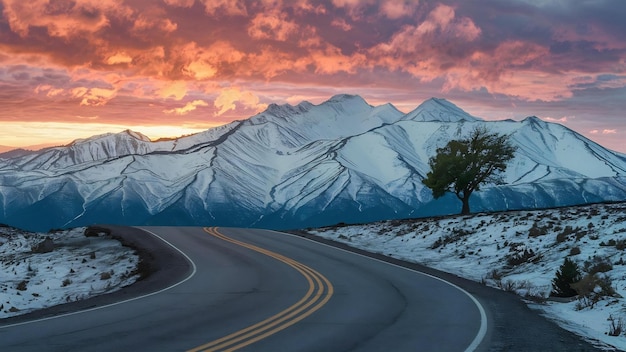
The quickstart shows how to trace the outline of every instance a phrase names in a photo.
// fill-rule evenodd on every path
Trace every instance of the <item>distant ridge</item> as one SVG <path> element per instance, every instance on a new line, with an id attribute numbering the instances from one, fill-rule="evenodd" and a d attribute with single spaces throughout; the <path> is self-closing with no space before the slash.
<path id="1" fill-rule="evenodd" d="M 317 105 L 308 102 L 292 105 L 270 104 L 266 110 L 249 118 L 180 138 L 153 141 L 138 132 L 126 131 L 77 140 L 68 145 L 0 159 L 0 223 L 37 231 L 98 223 L 138 225 L 212 225 L 285 229 L 399 218 L 457 213 L 461 203 L 451 195 L 434 201 L 431 192 L 420 182 L 428 171 L 428 159 L 450 140 L 465 136 L 477 126 L 484 126 L 491 131 L 509 135 L 518 152 L 503 175 L 506 185 L 486 186 L 469 201 L 475 211 L 539 208 L 597 202 L 626 200 L 626 155 L 609 150 L 561 125 L 530 117 L 521 121 L 486 121 L 470 115 L 448 100 L 431 98 L 406 115 L 390 104 L 372 106 L 359 96 L 341 94 Z"/>

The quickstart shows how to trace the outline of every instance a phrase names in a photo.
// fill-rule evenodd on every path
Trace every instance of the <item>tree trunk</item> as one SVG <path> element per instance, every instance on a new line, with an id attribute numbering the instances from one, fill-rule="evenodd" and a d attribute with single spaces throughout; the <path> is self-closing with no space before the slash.
<path id="1" fill-rule="evenodd" d="M 461 198 L 462 204 L 462 208 L 461 215 L 466 215 L 470 214 L 469 197 L 470 199 L 469 195 L 464 195 L 462 199 Z"/>

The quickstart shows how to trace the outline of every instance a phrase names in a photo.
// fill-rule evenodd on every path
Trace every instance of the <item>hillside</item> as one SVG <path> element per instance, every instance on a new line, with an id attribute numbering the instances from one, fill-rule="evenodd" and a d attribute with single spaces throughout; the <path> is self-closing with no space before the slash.
<path id="1" fill-rule="evenodd" d="M 86 299 L 93 296 L 112 292 L 136 282 L 139 277 L 137 273 L 139 257 L 134 250 L 124 246 L 117 240 L 107 237 L 85 237 L 83 228 L 45 233 L 33 233 L 0 225 L 0 319 L 26 313 L 60 304 Z"/>
<path id="2" fill-rule="evenodd" d="M 626 203 L 615 203 L 542 210 L 508 212 L 409 220 L 395 220 L 359 225 L 344 225 L 308 230 L 312 234 L 347 244 L 354 247 L 431 267 L 495 287 L 516 293 L 525 298 L 531 307 L 540 311 L 563 327 L 601 345 L 607 344 L 626 351 L 626 259 Z M 566 257 L 575 261 L 587 283 L 583 288 L 580 296 L 569 301 L 548 299 L 552 288 L 552 280 Z"/>
<path id="3" fill-rule="evenodd" d="M 509 120 L 490 122 L 470 115 L 444 99 L 429 99 L 407 114 L 403 114 L 390 104 L 371 106 L 359 96 L 338 95 L 319 105 L 303 102 L 295 106 L 273 104 L 260 114 L 194 135 L 154 143 L 138 132 L 128 131 L 78 140 L 68 146 L 50 148 L 20 156 L 0 159 L 0 221 L 17 227 L 40 231 L 100 223 L 136 225 L 207 225 L 274 228 L 279 229 L 326 225 L 339 222 L 351 223 L 420 216 L 451 214 L 460 211 L 460 204 L 454 196 L 447 196 L 434 201 L 430 192 L 421 182 L 428 170 L 427 159 L 450 140 L 463 137 L 476 127 L 481 125 L 494 132 L 509 134 L 518 151 L 504 175 L 505 185 L 494 187 L 487 185 L 469 201 L 473 210 L 498 210 L 549 207 L 626 199 L 626 156 L 606 149 L 561 125 L 545 122 L 533 116 L 518 122 Z"/>

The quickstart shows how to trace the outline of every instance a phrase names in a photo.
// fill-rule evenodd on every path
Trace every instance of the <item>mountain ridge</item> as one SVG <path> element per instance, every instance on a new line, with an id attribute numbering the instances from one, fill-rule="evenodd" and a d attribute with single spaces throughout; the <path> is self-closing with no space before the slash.
<path id="1" fill-rule="evenodd" d="M 280 228 L 308 227 L 343 222 L 362 222 L 394 218 L 445 214 L 458 211 L 458 199 L 448 196 L 435 200 L 421 182 L 428 169 L 428 159 L 449 140 L 465 137 L 477 125 L 494 132 L 510 135 L 519 152 L 503 175 L 507 185 L 487 185 L 470 200 L 473 210 L 481 211 L 568 205 L 590 202 L 626 199 L 626 155 L 608 150 L 561 125 L 529 118 L 522 121 L 486 121 L 472 116 L 446 100 L 430 99 L 405 115 L 390 104 L 372 106 L 358 96 L 338 95 L 321 104 L 273 105 L 248 119 L 237 121 L 196 134 L 166 141 L 152 141 L 139 133 L 128 131 L 78 141 L 67 146 L 54 148 L 19 157 L 0 160 L 0 222 L 36 230 L 99 223 L 142 225 L 207 225 Z"/>

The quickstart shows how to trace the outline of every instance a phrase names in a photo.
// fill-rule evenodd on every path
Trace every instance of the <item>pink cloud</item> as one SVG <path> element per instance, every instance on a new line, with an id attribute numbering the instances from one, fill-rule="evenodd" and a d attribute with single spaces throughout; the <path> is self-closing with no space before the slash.
<path id="1" fill-rule="evenodd" d="M 207 14 L 214 15 L 217 13 L 223 13 L 230 16 L 245 16 L 248 14 L 246 5 L 244 1 L 240 0 L 199 0 L 204 6 L 205 10 Z"/>
<path id="2" fill-rule="evenodd" d="M 190 7 L 194 5 L 195 0 L 162 0 L 167 4 L 172 6 L 185 7 Z"/>
<path id="3" fill-rule="evenodd" d="M 601 129 L 603 130 L 597 129 L 594 129 L 589 131 L 589 133 L 593 135 L 614 135 L 618 133 L 617 130 L 618 129 Z"/>
<path id="4" fill-rule="evenodd" d="M 397 19 L 402 17 L 414 15 L 419 6 L 419 0 L 386 0 L 381 3 L 380 7 L 380 11 L 387 17 L 391 19 Z"/>
<path id="5" fill-rule="evenodd" d="M 291 36 L 297 32 L 299 28 L 295 22 L 288 20 L 286 14 L 275 11 L 268 13 L 259 13 L 253 18 L 248 28 L 248 33 L 252 38 L 259 39 L 271 39 L 279 41 L 286 41 Z"/>
<path id="6" fill-rule="evenodd" d="M 573 116 L 564 116 L 560 118 L 546 117 L 544 118 L 545 120 L 550 122 L 565 123 L 574 118 Z"/>
<path id="7" fill-rule="evenodd" d="M 331 23 L 332 26 L 342 29 L 344 31 L 348 31 L 352 29 L 352 26 L 345 21 L 345 19 L 341 18 L 335 18 Z"/>

